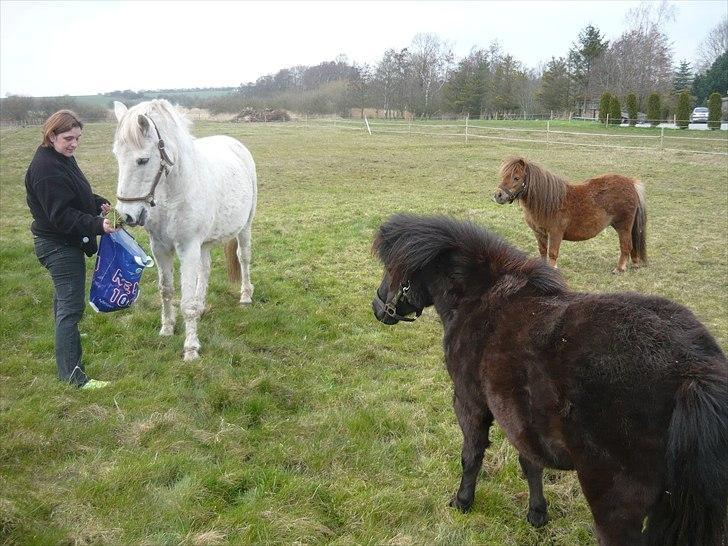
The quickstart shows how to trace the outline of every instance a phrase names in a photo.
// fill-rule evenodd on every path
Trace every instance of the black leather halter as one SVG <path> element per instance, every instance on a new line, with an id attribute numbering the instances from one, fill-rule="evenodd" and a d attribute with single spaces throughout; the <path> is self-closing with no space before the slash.
<path id="1" fill-rule="evenodd" d="M 137 197 L 123 197 L 118 195 L 116 196 L 119 201 L 126 202 L 134 202 L 139 201 L 148 202 L 152 208 L 155 206 L 154 195 L 156 188 L 161 179 L 162 175 L 168 175 L 170 166 L 171 167 L 175 164 L 173 163 L 166 152 L 164 142 L 161 137 L 157 127 L 155 123 L 151 117 L 145 116 L 150 120 L 154 128 L 158 138 L 157 147 L 160 153 L 161 160 L 159 169 L 157 172 L 150 190 L 146 195 Z"/>
<path id="2" fill-rule="evenodd" d="M 385 314 L 396 320 L 401 321 L 412 322 L 416 320 L 415 318 L 407 317 L 398 314 L 396 310 L 398 303 L 402 300 L 409 302 L 408 295 L 410 288 L 410 281 L 407 281 L 400 284 L 400 286 L 394 297 L 390 301 L 386 302 L 380 297 L 377 291 L 377 297 L 384 307 Z M 416 310 L 416 317 L 418 317 L 422 314 L 422 310 Z"/>

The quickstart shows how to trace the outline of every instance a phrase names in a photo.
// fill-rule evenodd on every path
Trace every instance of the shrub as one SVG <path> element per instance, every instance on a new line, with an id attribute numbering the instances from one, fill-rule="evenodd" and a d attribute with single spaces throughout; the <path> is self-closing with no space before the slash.
<path id="1" fill-rule="evenodd" d="M 719 129 L 721 124 L 721 113 L 722 103 L 720 93 L 714 92 L 709 96 L 708 105 L 709 112 L 708 119 L 708 125 L 709 129 Z"/>
<path id="2" fill-rule="evenodd" d="M 626 98 L 626 107 L 629 119 L 629 123 L 632 127 L 636 124 L 638 115 L 638 105 L 636 95 L 633 93 L 629 93 Z"/>
<path id="3" fill-rule="evenodd" d="M 611 102 L 611 96 L 607 91 L 601 95 L 599 106 L 599 120 L 602 122 L 606 122 L 607 116 L 609 113 Z"/>
<path id="4" fill-rule="evenodd" d="M 613 124 L 620 124 L 622 119 L 621 112 L 621 106 L 617 96 L 613 94 L 610 99 L 610 109 L 609 107 L 610 123 Z"/>
<path id="5" fill-rule="evenodd" d="M 691 98 L 688 91 L 684 90 L 679 94 L 676 112 L 676 116 L 677 118 L 676 123 L 679 128 L 684 129 L 688 127 L 691 108 Z"/>
<path id="6" fill-rule="evenodd" d="M 659 93 L 654 92 L 648 96 L 647 103 L 647 119 L 654 127 L 658 124 L 660 120 L 661 108 L 661 99 Z"/>

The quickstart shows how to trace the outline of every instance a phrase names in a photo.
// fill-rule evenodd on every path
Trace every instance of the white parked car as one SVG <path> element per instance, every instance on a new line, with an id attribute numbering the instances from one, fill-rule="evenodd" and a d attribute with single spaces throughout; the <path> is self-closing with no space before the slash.
<path id="1" fill-rule="evenodd" d="M 708 121 L 709 109 L 706 107 L 695 107 L 690 117 L 690 123 L 707 123 Z"/>

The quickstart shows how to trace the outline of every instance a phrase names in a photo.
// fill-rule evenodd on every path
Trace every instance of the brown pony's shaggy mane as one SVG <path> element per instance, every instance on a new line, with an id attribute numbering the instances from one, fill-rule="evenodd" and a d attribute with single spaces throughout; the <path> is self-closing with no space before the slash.
<path id="1" fill-rule="evenodd" d="M 524 171 L 524 176 L 528 187 L 521 198 L 534 216 L 544 219 L 549 218 L 557 212 L 562 205 L 566 196 L 567 184 L 565 180 L 522 157 L 513 157 L 505 159 L 500 168 L 500 178 L 510 177 L 517 167 L 521 167 Z"/>
<path id="2" fill-rule="evenodd" d="M 502 277 L 508 275 L 512 278 L 508 284 L 516 290 L 528 285 L 538 294 L 559 293 L 567 289 L 566 284 L 559 272 L 539 259 L 531 258 L 505 241 L 499 236 L 471 222 L 462 222 L 446 216 L 423 217 L 398 213 L 382 224 L 374 240 L 373 249 L 390 273 L 393 284 L 401 282 L 435 261 L 446 257 L 452 259 L 457 268 L 453 277 L 478 285 L 489 284 L 482 289 L 490 289 Z M 512 282 L 513 277 L 523 282 Z"/>

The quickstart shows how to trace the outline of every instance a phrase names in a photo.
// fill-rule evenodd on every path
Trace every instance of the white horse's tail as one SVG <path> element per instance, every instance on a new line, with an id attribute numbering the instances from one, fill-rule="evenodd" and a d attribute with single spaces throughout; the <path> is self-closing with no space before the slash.
<path id="1" fill-rule="evenodd" d="M 229 281 L 236 285 L 240 285 L 242 278 L 242 273 L 240 263 L 237 254 L 238 243 L 237 238 L 233 238 L 225 244 L 224 251 L 225 249 L 226 265 Z"/>

